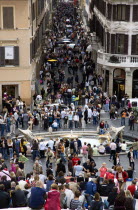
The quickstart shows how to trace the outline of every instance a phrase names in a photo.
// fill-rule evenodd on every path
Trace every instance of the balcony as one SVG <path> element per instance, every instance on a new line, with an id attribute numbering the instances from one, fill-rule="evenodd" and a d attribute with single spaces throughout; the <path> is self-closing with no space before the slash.
<path id="1" fill-rule="evenodd" d="M 138 67 L 138 55 L 127 55 L 117 54 L 113 54 L 105 53 L 99 50 L 98 49 L 97 56 L 97 63 L 105 66 L 114 67 L 122 67 L 126 68 L 131 67 Z"/>

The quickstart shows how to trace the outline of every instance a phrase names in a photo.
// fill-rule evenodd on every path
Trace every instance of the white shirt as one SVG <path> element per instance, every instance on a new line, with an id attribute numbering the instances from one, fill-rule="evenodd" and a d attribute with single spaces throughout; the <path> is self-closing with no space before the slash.
<path id="1" fill-rule="evenodd" d="M 67 198 L 67 207 L 70 208 L 70 203 L 73 198 L 74 200 L 74 192 L 73 194 L 72 190 L 68 189 L 65 189 L 65 193 Z"/>
<path id="2" fill-rule="evenodd" d="M 46 176 L 42 174 L 40 174 L 39 177 L 40 181 L 44 182 L 42 183 L 44 184 L 46 180 Z"/>
<path id="3" fill-rule="evenodd" d="M 20 116 L 16 113 L 18 112 L 15 112 L 14 115 L 15 120 L 17 120 L 19 117 Z"/>
<path id="4" fill-rule="evenodd" d="M 48 143 L 48 147 L 49 147 L 53 150 L 54 141 L 53 140 L 49 140 Z"/>
<path id="5" fill-rule="evenodd" d="M 40 150 L 45 150 L 46 148 L 46 146 L 44 142 L 40 142 L 39 147 Z"/>
<path id="6" fill-rule="evenodd" d="M 63 109 L 63 111 L 61 111 L 61 118 L 64 119 L 66 113 Z"/>
<path id="7" fill-rule="evenodd" d="M 75 176 L 80 176 L 78 175 L 82 174 L 83 168 L 81 165 L 76 165 L 75 167 L 74 165 L 75 172 Z"/>
<path id="8" fill-rule="evenodd" d="M 111 142 L 110 146 L 111 150 L 116 150 L 116 144 L 113 142 Z"/>
<path id="9" fill-rule="evenodd" d="M 26 181 L 22 180 L 21 179 L 18 183 L 21 189 L 21 190 L 25 190 L 25 188 L 24 188 L 26 184 Z"/>
<path id="10" fill-rule="evenodd" d="M 126 143 L 122 143 L 121 145 L 121 149 L 125 151 L 126 151 Z"/>

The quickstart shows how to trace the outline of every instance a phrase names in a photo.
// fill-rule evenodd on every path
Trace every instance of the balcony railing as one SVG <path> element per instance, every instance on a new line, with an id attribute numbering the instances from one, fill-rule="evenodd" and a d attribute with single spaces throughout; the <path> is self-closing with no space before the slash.
<path id="1" fill-rule="evenodd" d="M 138 55 L 127 55 L 117 54 L 113 54 L 105 53 L 99 50 L 98 52 L 97 59 L 97 63 L 110 66 L 115 66 L 130 67 L 138 67 Z"/>

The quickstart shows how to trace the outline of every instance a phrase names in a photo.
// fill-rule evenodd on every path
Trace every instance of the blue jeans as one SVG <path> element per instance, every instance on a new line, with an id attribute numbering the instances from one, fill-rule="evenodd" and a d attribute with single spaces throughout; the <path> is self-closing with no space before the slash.
<path id="1" fill-rule="evenodd" d="M 10 124 L 7 124 L 6 127 L 6 132 L 10 133 Z"/>
<path id="2" fill-rule="evenodd" d="M 121 126 L 125 126 L 125 118 L 123 116 L 121 119 Z"/>
<path id="3" fill-rule="evenodd" d="M 69 120 L 69 129 L 72 129 L 73 128 L 73 124 L 72 120 Z"/>
<path id="4" fill-rule="evenodd" d="M 33 150 L 33 160 L 35 160 L 35 158 L 39 156 L 39 154 L 38 150 Z"/>
<path id="5" fill-rule="evenodd" d="M 3 158 L 7 160 L 8 158 L 7 152 L 7 148 L 3 148 Z"/>
<path id="6" fill-rule="evenodd" d="M 5 124 L 1 124 L 1 136 L 4 136 L 5 126 Z"/>
<path id="7" fill-rule="evenodd" d="M 136 158 L 137 160 L 138 156 L 137 150 L 133 150 L 134 158 Z"/>
<path id="8" fill-rule="evenodd" d="M 93 116 L 93 125 L 96 125 L 97 123 L 97 117 L 95 116 Z"/>
<path id="9" fill-rule="evenodd" d="M 10 159 L 13 158 L 13 148 L 9 148 Z"/>
<path id="10" fill-rule="evenodd" d="M 63 162 L 66 162 L 65 155 L 64 157 L 64 153 L 60 153 L 60 157 Z"/>

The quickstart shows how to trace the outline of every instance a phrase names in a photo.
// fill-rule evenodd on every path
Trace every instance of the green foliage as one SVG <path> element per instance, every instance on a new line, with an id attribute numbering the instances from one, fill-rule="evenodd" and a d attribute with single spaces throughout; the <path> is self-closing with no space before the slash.
<path id="1" fill-rule="evenodd" d="M 133 107 L 132 110 L 134 114 L 135 118 L 136 121 L 138 118 L 138 108 L 137 107 Z"/>

